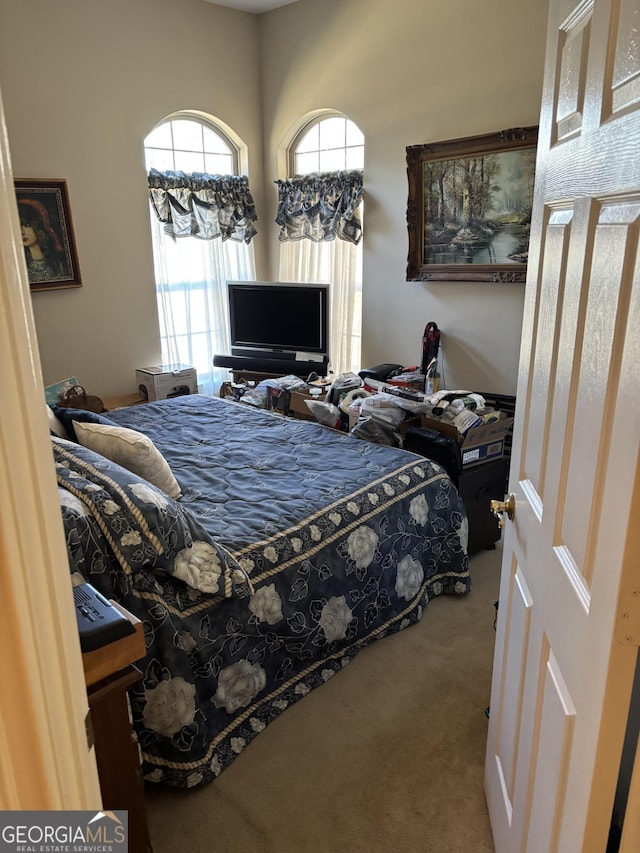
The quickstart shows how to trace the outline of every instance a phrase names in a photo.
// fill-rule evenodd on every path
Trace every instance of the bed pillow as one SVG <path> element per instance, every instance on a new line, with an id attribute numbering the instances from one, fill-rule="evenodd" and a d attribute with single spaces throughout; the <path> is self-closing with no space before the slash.
<path id="1" fill-rule="evenodd" d="M 135 430 L 113 425 L 74 421 L 74 430 L 79 443 L 145 479 L 152 483 L 173 498 L 180 498 L 181 489 L 167 462 L 150 438 Z"/>
<path id="2" fill-rule="evenodd" d="M 69 436 L 65 427 L 61 420 L 55 415 L 51 407 L 47 404 L 46 408 L 49 428 L 50 432 L 62 438 L 68 439 Z"/>
<path id="3" fill-rule="evenodd" d="M 189 511 L 151 483 L 112 461 L 80 444 L 52 436 L 52 446 L 71 574 L 79 573 L 106 597 L 120 599 L 136 589 L 139 594 L 147 592 L 157 596 L 162 580 L 157 575 L 158 571 L 175 577 L 191 588 L 191 592 L 175 592 L 185 598 L 180 606 L 194 605 L 193 591 L 225 597 L 250 595 L 253 588 L 246 574 L 229 552 L 212 538 Z"/>
<path id="4" fill-rule="evenodd" d="M 61 422 L 66 432 L 62 437 L 71 439 L 73 441 L 78 441 L 73 424 L 74 421 L 79 422 L 93 423 L 109 425 L 116 425 L 109 418 L 99 414 L 85 410 L 69 407 L 63 407 L 55 405 L 49 405 L 49 408 L 60 423 Z"/>

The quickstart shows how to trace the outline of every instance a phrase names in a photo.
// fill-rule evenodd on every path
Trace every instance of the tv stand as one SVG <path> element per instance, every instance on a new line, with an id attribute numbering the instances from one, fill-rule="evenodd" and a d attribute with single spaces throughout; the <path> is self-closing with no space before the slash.
<path id="1" fill-rule="evenodd" d="M 213 361 L 214 366 L 230 368 L 235 373 L 241 371 L 245 372 L 269 374 L 277 376 L 293 375 L 306 379 L 311 373 L 315 373 L 319 376 L 326 376 L 328 371 L 328 363 L 327 359 L 317 360 L 298 360 L 292 355 L 288 358 L 286 354 L 270 356 L 244 355 L 225 355 L 215 354 Z"/>
<path id="2" fill-rule="evenodd" d="M 270 372 L 261 372 L 249 370 L 241 370 L 231 369 L 233 383 L 253 383 L 258 384 L 264 380 L 281 378 L 289 374 Z"/>

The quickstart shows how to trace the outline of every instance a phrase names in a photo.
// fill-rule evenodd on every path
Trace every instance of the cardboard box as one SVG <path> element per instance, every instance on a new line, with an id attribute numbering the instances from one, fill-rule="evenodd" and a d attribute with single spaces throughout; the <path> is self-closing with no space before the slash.
<path id="1" fill-rule="evenodd" d="M 307 400 L 315 400 L 319 402 L 324 402 L 324 395 L 313 395 L 305 391 L 299 390 L 295 390 L 291 392 L 291 398 L 289 404 L 289 414 L 298 419 L 319 422 L 306 403 Z M 359 416 L 342 413 L 337 428 L 348 431 L 352 429 L 356 424 Z"/>
<path id="2" fill-rule="evenodd" d="M 487 461 L 498 459 L 504 455 L 505 439 L 513 423 L 513 419 L 500 412 L 500 419 L 496 421 L 471 428 L 463 435 L 451 424 L 432 419 L 422 414 L 419 425 L 433 429 L 443 434 L 458 438 L 461 448 L 463 467 L 469 467 Z"/>
<path id="3" fill-rule="evenodd" d="M 185 365 L 175 364 L 140 368 L 136 370 L 136 380 L 141 395 L 150 402 L 189 394 L 194 394 L 198 391 L 196 370 Z"/>
<path id="4" fill-rule="evenodd" d="M 306 404 L 305 400 L 318 399 L 322 399 L 322 397 L 314 397 L 307 392 L 299 390 L 293 390 L 291 394 L 289 405 L 290 412 L 295 418 L 310 421 L 317 421 Z"/>

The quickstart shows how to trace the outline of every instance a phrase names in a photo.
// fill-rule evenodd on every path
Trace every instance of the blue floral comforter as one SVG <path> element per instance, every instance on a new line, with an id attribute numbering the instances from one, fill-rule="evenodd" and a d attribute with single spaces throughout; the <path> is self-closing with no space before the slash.
<path id="1" fill-rule="evenodd" d="M 121 467 L 70 442 L 57 442 L 58 479 L 71 568 L 109 597 L 114 598 L 144 622 L 148 655 L 138 664 L 144 677 L 130 692 L 133 723 L 141 746 L 145 779 L 187 788 L 210 782 L 282 711 L 333 676 L 366 644 L 418 621 L 428 600 L 444 593 L 465 594 L 470 588 L 466 548 L 468 527 L 462 503 L 444 470 L 422 457 L 356 439 L 313 423 L 291 420 L 236 403 L 195 395 L 109 412 L 111 422 L 146 433 L 168 461 L 184 495 L 177 502 Z M 178 570 L 185 562 L 204 572 Z M 212 586 L 193 581 L 203 576 Z"/>

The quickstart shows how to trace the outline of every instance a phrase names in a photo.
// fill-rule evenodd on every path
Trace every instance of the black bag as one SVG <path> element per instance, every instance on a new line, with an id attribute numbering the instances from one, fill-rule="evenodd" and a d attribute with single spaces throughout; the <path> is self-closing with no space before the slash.
<path id="1" fill-rule="evenodd" d="M 462 455 L 459 443 L 455 438 L 441 434 L 435 430 L 424 427 L 412 427 L 406 431 L 403 445 L 404 449 L 418 454 L 430 459 L 443 467 L 457 488 L 460 475 L 462 472 Z"/>

